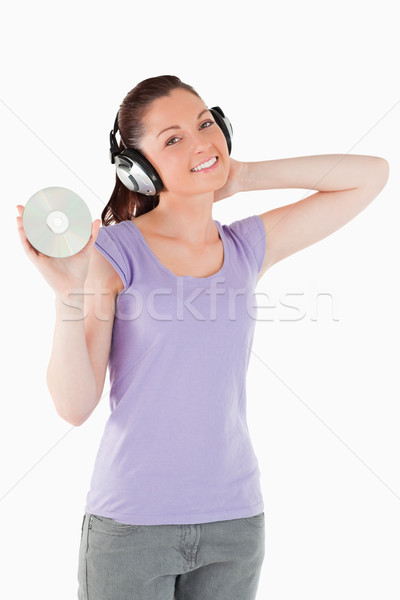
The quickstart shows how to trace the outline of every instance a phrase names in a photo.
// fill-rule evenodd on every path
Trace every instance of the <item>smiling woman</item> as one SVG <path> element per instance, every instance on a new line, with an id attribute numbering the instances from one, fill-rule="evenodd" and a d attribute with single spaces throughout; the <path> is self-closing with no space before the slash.
<path id="1" fill-rule="evenodd" d="M 221 128 L 225 123 L 221 117 L 218 127 L 212 114 L 193 87 L 184 83 L 176 76 L 167 75 L 147 79 L 141 82 L 127 94 L 120 106 L 116 121 L 120 134 L 120 142 L 112 151 L 113 156 L 129 148 L 140 152 L 142 160 L 147 161 L 145 167 L 153 167 L 156 172 L 157 193 L 151 196 L 126 187 L 116 173 L 115 187 L 111 196 L 101 215 L 103 225 L 108 225 L 143 215 L 158 206 L 160 199 L 160 191 L 166 191 L 176 180 L 176 173 L 171 173 L 171 167 L 176 163 L 178 155 L 175 148 L 187 143 L 185 139 L 185 131 L 195 129 L 203 135 L 205 140 L 217 138 L 226 146 Z M 199 172 L 199 165 L 215 158 L 219 167 L 220 157 L 207 155 L 203 161 L 188 165 L 187 172 Z M 164 148 L 169 149 L 175 154 L 169 157 L 161 155 Z M 204 173 L 216 170 L 215 166 L 200 172 Z M 167 135 L 172 129 L 177 131 L 175 136 Z M 184 116 L 182 110 L 185 105 L 189 108 Z M 219 176 L 226 180 L 226 173 Z"/>
<path id="2" fill-rule="evenodd" d="M 225 135 L 213 117 L 214 109 L 208 109 L 199 97 L 180 88 L 171 91 L 168 95 L 154 101 L 143 119 L 145 133 L 141 140 L 141 152 L 156 170 L 162 180 L 161 202 L 154 212 L 159 218 L 163 212 L 163 221 L 167 217 L 176 219 L 183 215 L 190 202 L 191 210 L 197 205 L 203 207 L 213 201 L 215 190 L 223 186 L 227 179 L 229 171 L 229 154 Z M 171 129 L 175 130 L 175 135 L 171 136 Z M 196 178 L 192 177 L 196 172 Z"/>
<path id="3" fill-rule="evenodd" d="M 246 380 L 258 312 L 254 297 L 257 282 L 271 265 L 331 234 L 361 212 L 384 188 L 390 167 L 381 157 L 357 155 L 321 155 L 246 164 L 230 158 L 232 126 L 219 107 L 208 108 L 197 93 L 175 76 L 161 76 L 140 82 L 123 100 L 110 136 L 110 159 L 116 166 L 116 183 L 113 195 L 102 213 L 103 227 L 94 228 L 86 248 L 64 261 L 41 255 L 29 247 L 20 221 L 19 230 L 26 251 L 56 292 L 56 325 L 47 383 L 61 417 L 75 426 L 83 424 L 102 398 L 107 366 L 110 372 L 109 414 L 95 462 L 82 523 L 78 575 L 80 600 L 165 597 L 254 600 L 264 557 L 264 508 L 259 469 L 246 420 Z M 303 187 L 320 191 L 296 203 L 224 224 L 212 218 L 213 203 L 238 191 Z M 119 146 L 114 135 L 120 129 L 121 140 Z"/>
<path id="4" fill-rule="evenodd" d="M 113 292 L 104 306 L 107 318 L 96 324 L 93 299 L 88 305 L 90 314 L 85 323 L 89 357 L 97 374 L 99 402 L 107 365 L 110 370 L 110 414 L 98 450 L 82 523 L 78 574 L 80 599 L 133 598 L 228 598 L 246 600 L 255 598 L 264 556 L 265 526 L 258 463 L 246 423 L 246 375 L 255 328 L 254 292 L 265 252 L 265 231 L 257 214 L 225 226 L 211 217 L 216 190 L 233 190 L 231 177 L 241 172 L 230 158 L 232 126 L 219 107 L 208 108 L 194 89 L 172 76 L 162 76 L 139 83 L 122 102 L 111 136 L 111 159 L 116 163 L 116 187 L 103 213 L 88 278 L 88 290 L 102 282 Z M 88 416 L 74 413 L 74 422 L 81 425 Z M 122 140 L 116 144 L 117 126 Z M 109 316 L 115 300 L 115 313 Z"/>

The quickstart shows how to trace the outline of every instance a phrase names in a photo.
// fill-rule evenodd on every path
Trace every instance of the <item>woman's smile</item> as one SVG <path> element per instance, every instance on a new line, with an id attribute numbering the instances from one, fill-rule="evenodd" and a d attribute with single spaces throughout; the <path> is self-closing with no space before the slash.
<path id="1" fill-rule="evenodd" d="M 202 163 L 196 167 L 192 169 L 191 168 L 191 172 L 196 173 L 206 173 L 215 170 L 218 166 L 219 162 L 217 156 L 215 156 L 210 159 Z"/>

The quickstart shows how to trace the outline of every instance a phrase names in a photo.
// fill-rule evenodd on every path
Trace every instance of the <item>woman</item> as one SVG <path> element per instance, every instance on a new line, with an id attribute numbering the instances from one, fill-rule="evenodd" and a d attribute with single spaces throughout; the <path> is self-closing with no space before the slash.
<path id="1" fill-rule="evenodd" d="M 257 281 L 273 264 L 331 234 L 364 209 L 383 188 L 388 178 L 388 163 L 380 157 L 352 155 L 328 155 L 249 163 L 230 159 L 231 133 L 229 121 L 207 106 L 193 88 L 172 75 L 142 80 L 123 100 L 116 121 L 122 142 L 116 148 L 115 131 L 111 135 L 111 160 L 117 164 L 116 186 L 100 220 L 93 221 L 91 239 L 82 251 L 66 260 L 41 256 L 26 240 L 21 221 L 23 206 L 19 206 L 18 228 L 25 250 L 56 293 L 56 330 L 46 381 L 59 415 L 77 426 L 88 418 L 102 397 L 107 365 L 110 369 L 110 413 L 98 451 L 82 524 L 78 574 L 80 599 L 254 600 L 264 557 L 265 528 L 260 473 L 247 428 L 245 382 L 256 317 L 252 300 Z M 224 225 L 212 219 L 212 203 L 242 191 L 290 187 L 320 190 L 302 201 Z M 151 178 L 141 184 L 132 163 L 135 157 Z"/>

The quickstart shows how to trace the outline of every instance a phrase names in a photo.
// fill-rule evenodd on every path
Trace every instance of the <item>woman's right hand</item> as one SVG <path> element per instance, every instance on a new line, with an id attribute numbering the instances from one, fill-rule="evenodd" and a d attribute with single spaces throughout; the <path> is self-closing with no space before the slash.
<path id="1" fill-rule="evenodd" d="M 28 257 L 40 272 L 57 296 L 62 297 L 67 297 L 70 292 L 76 290 L 83 290 L 85 281 L 88 273 L 90 256 L 101 225 L 101 219 L 96 219 L 92 224 L 91 236 L 86 245 L 77 253 L 71 256 L 63 258 L 58 258 L 45 255 L 34 248 L 27 239 L 23 226 L 22 221 L 24 206 L 17 204 L 17 209 L 19 213 L 17 220 L 18 231 L 23 248 Z"/>

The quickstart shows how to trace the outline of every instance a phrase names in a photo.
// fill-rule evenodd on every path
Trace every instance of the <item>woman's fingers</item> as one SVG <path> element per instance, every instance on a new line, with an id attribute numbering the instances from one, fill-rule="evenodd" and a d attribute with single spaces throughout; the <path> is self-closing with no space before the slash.
<path id="1" fill-rule="evenodd" d="M 20 205 L 17 205 L 17 209 L 19 213 L 19 217 L 16 217 L 19 236 L 24 250 L 26 254 L 32 258 L 40 255 L 33 246 L 32 246 L 27 238 L 23 228 L 22 219 L 24 207 Z"/>
<path id="2" fill-rule="evenodd" d="M 101 221 L 100 219 L 96 219 L 92 224 L 91 236 L 90 241 L 93 246 L 95 242 L 96 241 L 99 230 L 101 225 Z"/>

